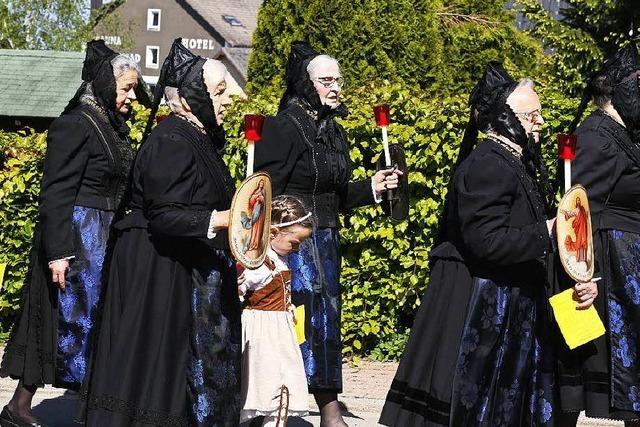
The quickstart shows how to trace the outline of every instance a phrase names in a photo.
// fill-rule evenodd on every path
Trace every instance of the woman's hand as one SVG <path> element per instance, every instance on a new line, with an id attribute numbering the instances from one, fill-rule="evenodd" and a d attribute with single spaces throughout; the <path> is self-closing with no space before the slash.
<path id="1" fill-rule="evenodd" d="M 593 303 L 598 294 L 597 284 L 593 281 L 589 282 L 583 283 L 577 283 L 574 287 L 574 298 L 577 302 L 577 309 L 585 309 L 590 307 Z"/>
<path id="2" fill-rule="evenodd" d="M 389 169 L 384 169 L 376 172 L 376 173 L 373 177 L 374 184 L 374 188 L 375 192 L 379 194 L 389 189 L 394 189 L 398 187 L 399 180 L 399 176 L 403 175 L 403 172 L 394 167 Z"/>
<path id="3" fill-rule="evenodd" d="M 228 228 L 230 211 L 228 210 L 224 210 L 226 211 L 217 211 L 214 213 L 213 220 L 213 226 L 215 230 L 223 229 Z"/>
<path id="4" fill-rule="evenodd" d="M 65 259 L 61 260 L 58 260 L 50 262 L 49 265 L 52 275 L 52 281 L 57 284 L 61 290 L 65 290 L 65 276 L 67 271 L 69 267 L 69 261 Z"/>

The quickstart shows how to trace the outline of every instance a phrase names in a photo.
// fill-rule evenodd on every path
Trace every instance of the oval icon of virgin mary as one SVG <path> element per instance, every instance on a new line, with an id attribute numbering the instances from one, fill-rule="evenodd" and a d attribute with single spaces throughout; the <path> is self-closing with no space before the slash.
<path id="1" fill-rule="evenodd" d="M 588 282 L 592 278 L 594 271 L 594 257 L 592 228 L 589 204 L 585 188 L 580 185 L 575 185 L 567 191 L 560 202 L 558 209 L 556 226 L 558 247 L 561 261 L 568 275 L 573 279 L 579 282 Z"/>
<path id="2" fill-rule="evenodd" d="M 271 212 L 272 189 L 269 175 L 263 171 L 252 175 L 244 180 L 236 191 L 231 204 L 228 234 L 230 247 L 234 258 L 246 268 L 253 269 L 260 267 L 263 263 L 266 256 L 269 243 L 269 236 Z"/>

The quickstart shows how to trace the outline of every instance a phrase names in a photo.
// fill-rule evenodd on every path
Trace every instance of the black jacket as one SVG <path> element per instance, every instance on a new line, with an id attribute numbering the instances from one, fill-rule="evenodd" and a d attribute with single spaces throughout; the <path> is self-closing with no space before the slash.
<path id="1" fill-rule="evenodd" d="M 256 144 L 255 171 L 267 171 L 271 176 L 274 195 L 285 194 L 296 195 L 302 199 L 309 209 L 313 210 L 317 226 L 334 228 L 338 226 L 338 215 L 342 211 L 374 203 L 373 193 L 370 179 L 353 182 L 349 182 L 351 171 L 348 142 L 344 129 L 331 118 L 324 119 L 325 123 L 319 123 L 303 108 L 297 103 L 291 103 L 289 107 L 272 117 L 266 119 L 263 130 L 262 140 Z M 329 144 L 320 137 L 319 126 L 325 126 L 335 132 L 334 144 Z"/>
<path id="2" fill-rule="evenodd" d="M 546 258 L 553 248 L 546 223 L 543 201 L 522 162 L 492 140 L 485 140 L 458 168 L 453 177 L 454 183 L 450 201 L 451 205 L 447 219 L 447 240 L 456 247 L 473 276 L 489 278 L 497 281 L 523 285 L 528 281 L 534 282 L 544 275 Z M 438 259 L 441 249 L 437 247 L 431 254 L 432 259 Z"/>
<path id="3" fill-rule="evenodd" d="M 640 165 L 635 164 L 622 148 L 622 143 L 630 147 L 634 146 L 626 129 L 601 111 L 597 111 L 589 116 L 577 129 L 578 140 L 575 159 L 572 163 L 572 184 L 581 184 L 586 188 L 592 215 L 592 225 L 594 230 L 611 229 L 640 233 Z"/>
<path id="4" fill-rule="evenodd" d="M 165 237 L 183 239 L 194 239 L 211 247 L 228 250 L 228 235 L 226 231 L 219 231 L 214 239 L 208 239 L 207 234 L 211 216 L 213 210 L 223 211 L 229 209 L 235 188 L 228 170 L 210 137 L 197 129 L 191 124 L 172 114 L 157 126 L 139 152 L 132 173 L 132 193 L 130 206 L 131 212 L 114 226 L 121 231 L 130 228 L 148 228 L 152 234 L 160 238 Z"/>
<path id="5" fill-rule="evenodd" d="M 54 120 L 49 129 L 40 198 L 40 228 L 45 255 L 48 261 L 59 259 L 74 255 L 74 248 L 71 223 L 73 209 L 75 205 L 110 211 L 116 211 L 126 189 L 132 158 L 132 151 L 128 138 L 117 133 L 110 124 L 107 116 L 95 107 L 85 104 L 81 104 L 69 112 Z"/>

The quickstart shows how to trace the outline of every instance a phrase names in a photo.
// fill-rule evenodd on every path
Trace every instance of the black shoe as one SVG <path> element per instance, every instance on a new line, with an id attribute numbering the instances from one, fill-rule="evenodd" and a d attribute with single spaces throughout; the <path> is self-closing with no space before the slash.
<path id="1" fill-rule="evenodd" d="M 38 422 L 30 422 L 22 418 L 15 414 L 10 410 L 8 406 L 5 406 L 0 414 L 0 427 L 46 427 L 45 425 Z"/>

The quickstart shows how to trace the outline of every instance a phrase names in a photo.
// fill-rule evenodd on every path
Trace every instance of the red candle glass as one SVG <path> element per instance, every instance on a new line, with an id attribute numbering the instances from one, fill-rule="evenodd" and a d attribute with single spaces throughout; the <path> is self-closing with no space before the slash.
<path id="1" fill-rule="evenodd" d="M 577 135 L 573 134 L 558 134 L 557 138 L 558 142 L 559 158 L 563 160 L 571 160 L 575 159 L 575 154 L 577 142 Z"/>
<path id="2" fill-rule="evenodd" d="M 265 117 L 259 114 L 246 114 L 244 117 L 244 130 L 246 139 L 253 142 L 257 142 L 261 140 L 261 135 Z"/>
<path id="3" fill-rule="evenodd" d="M 374 114 L 376 122 L 378 126 L 388 126 L 390 122 L 390 113 L 388 105 L 384 104 L 378 105 L 373 107 Z"/>
<path id="4" fill-rule="evenodd" d="M 155 118 L 156 124 L 158 124 L 164 120 L 169 116 L 165 114 L 157 114 Z"/>

